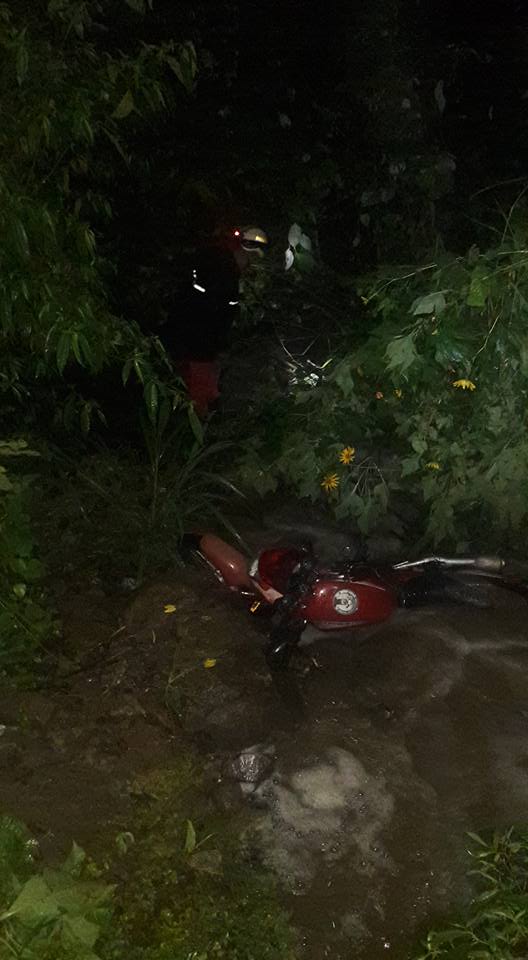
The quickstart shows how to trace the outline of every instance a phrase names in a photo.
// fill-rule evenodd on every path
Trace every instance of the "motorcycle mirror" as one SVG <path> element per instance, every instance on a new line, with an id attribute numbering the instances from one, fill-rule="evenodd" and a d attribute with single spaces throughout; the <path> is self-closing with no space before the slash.
<path id="1" fill-rule="evenodd" d="M 313 541 L 307 539 L 301 541 L 299 545 L 301 552 L 307 555 L 312 558 L 314 557 L 314 548 Z"/>
<path id="2" fill-rule="evenodd" d="M 355 542 L 347 544 L 347 545 L 344 549 L 344 559 L 349 562 L 360 563 L 366 562 L 368 558 L 368 549 L 366 539 L 360 536 Z"/>

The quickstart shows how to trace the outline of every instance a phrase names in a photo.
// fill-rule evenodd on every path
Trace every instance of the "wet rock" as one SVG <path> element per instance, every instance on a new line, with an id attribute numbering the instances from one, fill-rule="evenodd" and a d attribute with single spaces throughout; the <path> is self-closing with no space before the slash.
<path id="1" fill-rule="evenodd" d="M 135 577 L 127 576 L 122 579 L 120 583 L 120 588 L 122 592 L 128 593 L 133 592 L 138 589 L 139 585 L 139 581 Z"/>
<path id="2" fill-rule="evenodd" d="M 266 777 L 273 763 L 275 748 L 272 746 L 264 747 L 261 745 L 256 745 L 241 752 L 228 763 L 226 774 L 239 783 L 252 784 L 257 784 Z"/>

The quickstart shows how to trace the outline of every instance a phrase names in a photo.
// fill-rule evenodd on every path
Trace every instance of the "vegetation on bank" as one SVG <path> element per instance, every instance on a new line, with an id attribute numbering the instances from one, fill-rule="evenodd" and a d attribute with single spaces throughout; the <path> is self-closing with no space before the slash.
<path id="1" fill-rule="evenodd" d="M 217 814 L 196 810 L 196 772 L 181 765 L 177 771 L 165 771 L 136 786 L 139 808 L 130 829 L 118 832 L 102 863 L 96 864 L 75 844 L 65 862 L 53 869 L 41 863 L 37 846 L 22 825 L 5 816 L 0 823 L 0 957 L 24 960 L 115 960 L 125 956 L 141 960 L 293 960 L 296 941 L 274 887 L 260 867 L 251 862 L 250 839 L 246 839 L 244 853 L 231 823 L 226 824 Z M 512 829 L 485 838 L 471 834 L 472 875 L 477 893 L 466 909 L 443 927 L 432 929 L 411 956 L 417 960 L 513 960 L 524 957 L 528 948 L 528 835 L 524 829 Z M 194 805 L 194 820 L 184 819 Z"/>
<path id="2" fill-rule="evenodd" d="M 480 890 L 465 913 L 441 929 L 435 929 L 429 932 L 421 949 L 417 955 L 417 960 L 513 960 L 525 957 L 528 949 L 528 834 L 526 829 L 512 829 L 484 838 L 471 833 L 470 837 L 473 867 L 470 873 Z"/>
<path id="3" fill-rule="evenodd" d="M 0 957 L 4 960 L 117 960 L 126 956 L 136 960 L 294 960 L 294 937 L 274 884 L 262 868 L 252 862 L 249 838 L 244 852 L 239 834 L 243 826 L 213 812 L 208 806 L 199 787 L 199 773 L 184 759 L 172 770 L 165 770 L 133 785 L 138 800 L 134 820 L 112 838 L 101 863 L 94 862 L 76 844 L 63 864 L 52 868 L 40 862 L 37 846 L 22 825 L 7 817 L 0 819 Z"/>

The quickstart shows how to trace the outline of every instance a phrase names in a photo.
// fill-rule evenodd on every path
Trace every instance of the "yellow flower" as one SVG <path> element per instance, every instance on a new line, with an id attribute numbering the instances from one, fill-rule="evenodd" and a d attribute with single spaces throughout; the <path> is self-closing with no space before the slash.
<path id="1" fill-rule="evenodd" d="M 439 463 L 435 461 L 431 461 L 426 464 L 425 465 L 426 468 L 432 470 L 440 470 L 441 468 Z"/>
<path id="2" fill-rule="evenodd" d="M 204 660 L 203 665 L 205 669 L 210 669 L 215 667 L 217 662 L 217 660 L 213 658 L 206 658 L 208 659 Z"/>
<path id="3" fill-rule="evenodd" d="M 166 604 L 164 607 L 164 613 L 168 615 L 176 612 L 176 606 L 173 604 Z"/>
<path id="4" fill-rule="evenodd" d="M 466 379 L 460 379 L 453 382 L 452 385 L 453 387 L 465 390 L 474 391 L 477 385 L 470 380 Z"/>
<path id="5" fill-rule="evenodd" d="M 339 458 L 340 462 L 346 465 L 351 464 L 355 457 L 355 448 L 348 446 L 343 448 L 339 454 Z"/>
<path id="6" fill-rule="evenodd" d="M 401 399 L 403 395 L 402 389 L 398 388 L 394 390 L 394 395 L 399 399 Z"/>
<path id="7" fill-rule="evenodd" d="M 335 473 L 326 474 L 321 482 L 321 487 L 328 493 L 333 490 L 337 488 L 339 484 L 339 476 Z"/>

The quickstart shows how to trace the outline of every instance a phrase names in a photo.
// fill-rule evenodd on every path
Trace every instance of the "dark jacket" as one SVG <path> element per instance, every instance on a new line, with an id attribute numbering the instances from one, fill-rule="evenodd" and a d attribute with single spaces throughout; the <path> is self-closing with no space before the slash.
<path id="1" fill-rule="evenodd" d="M 229 346 L 232 327 L 238 312 L 238 304 L 240 271 L 232 252 L 220 246 L 212 246 L 201 250 L 191 259 L 185 271 L 186 276 L 176 287 L 174 297 L 169 305 L 168 318 L 159 330 L 159 336 L 171 356 L 177 360 L 210 361 Z"/>

